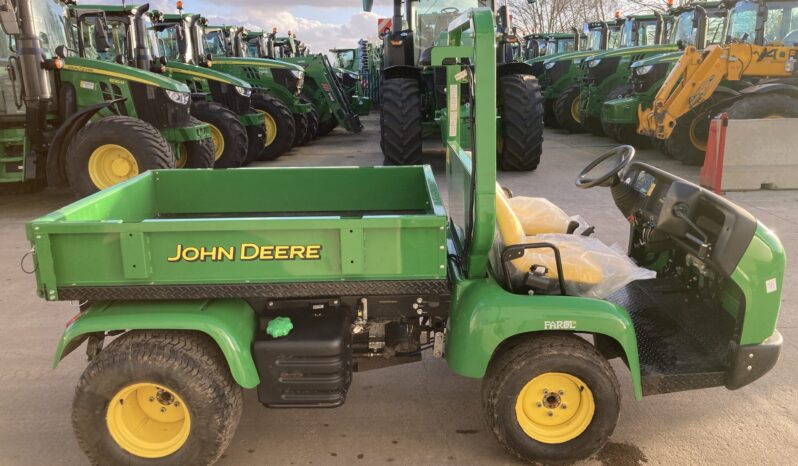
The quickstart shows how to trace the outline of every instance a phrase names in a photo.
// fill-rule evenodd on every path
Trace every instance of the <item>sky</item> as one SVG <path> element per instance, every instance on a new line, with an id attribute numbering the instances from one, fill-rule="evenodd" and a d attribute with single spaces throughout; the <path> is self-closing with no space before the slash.
<path id="1" fill-rule="evenodd" d="M 362 0 L 183 0 L 185 13 L 199 13 L 209 18 L 211 24 L 233 24 L 242 25 L 255 30 L 262 29 L 270 31 L 274 26 L 283 33 L 289 30 L 296 33 L 297 38 L 310 47 L 312 53 L 325 53 L 332 48 L 355 48 L 360 38 L 377 39 L 377 18 L 390 16 L 392 8 L 392 0 L 374 0 L 373 13 L 362 12 Z M 149 0 L 151 10 L 156 9 L 169 13 L 176 12 L 176 0 Z M 79 0 L 77 4 L 120 4 L 122 0 Z M 133 0 L 126 3 L 144 3 L 148 0 Z"/>

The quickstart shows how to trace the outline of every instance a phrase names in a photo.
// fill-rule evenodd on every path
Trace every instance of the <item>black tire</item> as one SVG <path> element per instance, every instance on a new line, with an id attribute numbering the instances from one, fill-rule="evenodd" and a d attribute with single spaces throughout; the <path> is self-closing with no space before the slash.
<path id="1" fill-rule="evenodd" d="M 73 138 L 68 147 L 65 162 L 65 169 L 69 185 L 78 196 L 83 197 L 99 191 L 101 187 L 93 181 L 89 171 L 89 160 L 96 149 L 109 144 L 117 145 L 129 151 L 134 157 L 139 173 L 149 170 L 175 168 L 175 162 L 170 146 L 158 130 L 147 122 L 127 116 L 110 116 L 90 123 L 80 130 Z"/>
<path id="2" fill-rule="evenodd" d="M 294 114 L 295 128 L 295 134 L 293 142 L 293 146 L 300 146 L 304 144 L 308 129 L 309 124 L 308 120 L 308 116 L 307 112 L 302 114 Z"/>
<path id="3" fill-rule="evenodd" d="M 310 113 L 307 114 L 308 118 L 308 129 L 304 140 L 301 144 L 304 145 L 315 139 L 319 130 L 319 119 L 317 110 L 313 107 Z"/>
<path id="4" fill-rule="evenodd" d="M 616 377 L 606 359 L 588 342 L 571 334 L 532 335 L 528 339 L 516 341 L 515 345 L 506 347 L 493 357 L 482 385 L 483 410 L 488 424 L 502 446 L 511 453 L 524 461 L 551 464 L 566 464 L 589 456 L 597 451 L 606 443 L 617 423 L 620 406 L 620 391 Z M 582 401 L 573 409 L 579 409 L 584 401 L 584 387 L 588 388 L 594 401 L 595 411 L 586 428 L 574 438 L 560 443 L 544 443 L 534 439 L 526 433 L 519 423 L 516 413 L 516 405 L 523 388 L 536 377 L 552 372 L 563 373 L 576 377 L 584 384 L 579 386 L 579 397 Z M 541 409 L 555 410 L 561 407 L 569 393 L 561 393 L 562 398 L 555 397 L 556 403 L 549 407 L 539 403 Z M 548 403 L 551 399 L 541 391 L 541 402 Z M 572 412 L 557 411 L 556 415 L 567 415 Z M 552 387 L 552 393 L 560 388 Z"/>
<path id="5" fill-rule="evenodd" d="M 278 99 L 270 95 L 259 93 L 252 94 L 252 104 L 255 109 L 266 114 L 267 118 L 271 118 L 276 129 L 276 133 L 273 138 L 268 134 L 266 135 L 267 141 L 273 139 L 263 149 L 260 154 L 259 160 L 273 160 L 289 151 L 293 145 L 295 133 L 295 122 L 293 116 L 286 105 Z"/>
<path id="6" fill-rule="evenodd" d="M 497 165 L 499 169 L 506 171 L 531 171 L 536 169 L 539 164 L 542 151 L 544 123 L 544 114 L 543 99 L 537 79 L 532 75 L 514 74 L 501 77 L 498 82 L 498 95 L 497 99 L 498 113 L 501 117 L 501 143 L 497 152 Z"/>
<path id="7" fill-rule="evenodd" d="M 215 146 L 211 138 L 206 138 L 199 140 L 186 142 L 181 144 L 180 149 L 181 154 L 175 154 L 175 164 L 176 168 L 213 168 L 215 164 Z M 195 117 L 189 117 L 190 125 L 199 125 L 204 123 Z"/>
<path id="8" fill-rule="evenodd" d="M 224 357 L 215 342 L 205 334 L 181 331 L 132 331 L 116 339 L 89 364 L 83 373 L 76 388 L 72 412 L 72 424 L 78 443 L 93 465 L 205 465 L 214 463 L 221 455 L 234 435 L 242 410 L 241 388 L 233 380 Z M 175 452 L 159 458 L 146 458 L 132 454 L 121 448 L 111 435 L 106 417 L 110 403 L 118 392 L 135 383 L 150 383 L 170 389 L 184 402 L 189 414 L 190 428 L 188 438 Z M 154 400 L 165 406 L 177 409 L 171 396 L 164 400 Z"/>
<path id="9" fill-rule="evenodd" d="M 559 124 L 556 117 L 554 109 L 555 100 L 551 99 L 545 99 L 543 103 L 544 109 L 544 124 L 548 127 L 554 129 L 560 128 Z"/>
<path id="10" fill-rule="evenodd" d="M 212 126 L 212 130 L 218 132 L 224 142 L 221 150 L 214 145 L 214 156 L 215 162 L 213 166 L 217 168 L 232 168 L 239 167 L 245 164 L 248 148 L 248 138 L 246 129 L 240 121 L 238 115 L 228 108 L 216 102 L 198 101 L 191 104 L 191 115 L 203 122 Z"/>
<path id="11" fill-rule="evenodd" d="M 750 94 L 736 101 L 725 110 L 730 119 L 753 119 L 776 118 L 798 118 L 798 99 L 789 95 L 777 93 L 769 93 L 767 94 Z"/>
<path id="12" fill-rule="evenodd" d="M 695 166 L 703 164 L 705 158 L 706 144 L 706 138 L 702 138 L 700 134 L 708 132 L 709 123 L 709 119 L 707 115 L 697 112 L 689 112 L 677 120 L 676 124 L 671 133 L 669 138 L 665 140 L 665 148 L 668 154 L 685 164 Z"/>
<path id="13" fill-rule="evenodd" d="M 422 163 L 422 112 L 420 96 L 420 86 L 418 80 L 411 78 L 394 78 L 383 81 L 382 85 L 383 99 L 380 114 L 381 139 L 380 144 L 384 157 L 384 165 L 417 165 Z"/>
<path id="14" fill-rule="evenodd" d="M 265 145 L 266 141 L 266 130 L 265 125 L 258 125 L 260 126 L 246 127 L 248 137 L 248 146 L 247 155 L 245 161 L 245 165 L 246 165 L 257 160 Z M 250 108 L 249 114 L 252 114 L 257 112 L 254 108 Z"/>
<path id="15" fill-rule="evenodd" d="M 621 142 L 619 134 L 619 128 L 621 125 L 610 123 L 604 120 L 601 120 L 602 129 L 606 135 L 615 141 L 620 143 Z"/>
<path id="16" fill-rule="evenodd" d="M 602 136 L 606 136 L 601 120 L 599 118 L 591 117 L 587 117 L 583 116 L 583 126 L 591 135 L 600 137 Z"/>
<path id="17" fill-rule="evenodd" d="M 320 121 L 318 130 L 317 137 L 326 136 L 331 132 L 338 126 L 338 122 L 336 118 L 332 115 L 328 115 L 328 119 Z"/>
<path id="18" fill-rule="evenodd" d="M 582 125 L 581 119 L 578 115 L 578 101 L 580 94 L 579 86 L 575 85 L 565 89 L 558 97 L 554 105 L 554 111 L 558 124 L 561 128 L 573 133 L 577 133 L 585 131 Z"/>

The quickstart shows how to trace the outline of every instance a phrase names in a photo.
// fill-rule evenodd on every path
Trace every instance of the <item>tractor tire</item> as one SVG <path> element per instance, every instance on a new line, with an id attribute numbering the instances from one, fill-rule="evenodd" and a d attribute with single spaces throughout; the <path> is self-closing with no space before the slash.
<path id="1" fill-rule="evenodd" d="M 560 128 L 554 109 L 555 101 L 551 99 L 546 99 L 543 101 L 544 113 L 544 122 L 545 126 L 554 129 Z"/>
<path id="2" fill-rule="evenodd" d="M 383 100 L 380 115 L 381 140 L 380 144 L 384 157 L 384 165 L 418 165 L 422 163 L 422 118 L 420 88 L 418 80 L 411 78 L 396 78 L 385 80 L 382 84 Z"/>
<path id="3" fill-rule="evenodd" d="M 317 137 L 326 136 L 331 132 L 338 126 L 338 122 L 334 116 L 330 115 L 327 120 L 320 121 L 318 130 Z"/>
<path id="4" fill-rule="evenodd" d="M 603 120 L 601 120 L 602 129 L 606 135 L 616 142 L 621 142 L 620 135 L 620 125 L 612 123 L 607 122 Z"/>
<path id="5" fill-rule="evenodd" d="M 257 161 L 260 154 L 263 150 L 266 142 L 266 130 L 265 126 L 259 126 L 261 127 L 251 129 L 247 127 L 248 141 L 248 145 L 247 154 L 244 165 L 247 165 L 255 161 Z M 249 113 L 255 113 L 258 111 L 251 107 Z M 260 132 L 259 136 L 257 132 Z"/>
<path id="6" fill-rule="evenodd" d="M 579 86 L 574 85 L 564 90 L 557 98 L 554 107 L 555 115 L 559 126 L 564 129 L 572 133 L 578 133 L 584 131 L 579 113 L 579 103 L 580 91 Z"/>
<path id="7" fill-rule="evenodd" d="M 211 137 L 199 140 L 185 142 L 180 144 L 179 151 L 175 156 L 175 168 L 213 168 L 215 164 L 215 146 Z M 197 125 L 204 123 L 195 117 L 189 117 L 189 121 L 190 125 Z"/>
<path id="8" fill-rule="evenodd" d="M 557 333 L 531 336 L 499 351 L 492 359 L 482 385 L 483 411 L 489 426 L 502 446 L 522 461 L 549 464 L 566 464 L 588 457 L 604 446 L 617 424 L 620 405 L 620 393 L 617 379 L 606 359 L 586 340 L 572 334 Z M 546 420 L 555 416 L 556 426 Z"/>
<path id="9" fill-rule="evenodd" d="M 767 94 L 755 94 L 747 95 L 736 101 L 725 111 L 730 119 L 757 119 L 780 118 L 798 118 L 798 99 L 789 95 L 777 93 L 769 93 Z"/>
<path id="10" fill-rule="evenodd" d="M 219 348 L 209 336 L 197 332 L 148 330 L 129 332 L 114 340 L 89 363 L 77 385 L 72 408 L 72 424 L 79 445 L 93 465 L 208 465 L 218 460 L 232 439 L 242 412 L 242 390 L 232 378 L 226 360 Z M 167 417 L 167 422 L 160 422 L 159 416 Z M 136 431 L 129 428 L 136 423 Z"/>
<path id="11" fill-rule="evenodd" d="M 304 140 L 301 145 L 306 145 L 311 141 L 316 138 L 319 130 L 319 119 L 317 110 L 313 107 L 311 112 L 307 114 L 308 120 L 308 129 Z"/>
<path id="12" fill-rule="evenodd" d="M 706 137 L 702 138 L 700 134 L 708 132 L 709 122 L 708 118 L 696 112 L 689 112 L 678 119 L 673 129 L 669 138 L 665 140 L 665 146 L 666 150 L 674 159 L 678 160 L 687 165 L 696 166 L 702 165 L 705 159 L 706 143 Z"/>
<path id="13" fill-rule="evenodd" d="M 531 171 L 536 169 L 539 165 L 542 152 L 544 121 L 543 99 L 537 79 L 533 75 L 514 74 L 501 77 L 498 82 L 498 113 L 501 117 L 501 131 L 497 154 L 497 165 L 500 170 L 509 171 Z"/>
<path id="14" fill-rule="evenodd" d="M 601 120 L 599 118 L 591 117 L 582 117 L 583 126 L 591 135 L 599 137 L 607 135 L 604 130 Z"/>
<path id="15" fill-rule="evenodd" d="M 295 125 L 295 133 L 293 143 L 293 147 L 297 147 L 303 145 L 307 134 L 309 125 L 307 112 L 302 114 L 293 114 Z"/>
<path id="16" fill-rule="evenodd" d="M 167 142 L 159 131 L 147 122 L 127 116 L 109 116 L 88 124 L 74 136 L 68 147 L 65 162 L 65 168 L 68 184 L 78 196 L 83 197 L 94 193 L 149 170 L 175 168 L 175 160 Z M 122 164 L 113 163 L 122 159 Z"/>
<path id="17" fill-rule="evenodd" d="M 228 108 L 216 102 L 198 101 L 191 104 L 191 115 L 201 121 L 210 125 L 211 129 L 214 152 L 214 168 L 234 168 L 244 165 L 249 147 L 246 129 L 240 121 L 237 114 Z"/>
<path id="18" fill-rule="evenodd" d="M 273 160 L 290 150 L 293 144 L 295 133 L 295 121 L 287 106 L 278 99 L 270 95 L 259 93 L 253 93 L 252 98 L 252 105 L 258 111 L 265 114 L 267 120 L 265 124 L 267 130 L 266 139 L 266 143 L 258 158 L 260 160 Z"/>

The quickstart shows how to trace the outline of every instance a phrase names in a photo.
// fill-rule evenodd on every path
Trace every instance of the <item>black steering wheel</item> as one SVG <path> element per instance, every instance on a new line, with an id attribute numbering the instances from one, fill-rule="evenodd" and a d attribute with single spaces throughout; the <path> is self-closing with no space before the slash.
<path id="1" fill-rule="evenodd" d="M 445 7 L 440 10 L 441 13 L 459 13 L 460 10 L 458 8 L 454 7 Z"/>
<path id="2" fill-rule="evenodd" d="M 631 162 L 634 158 L 635 154 L 635 148 L 629 145 L 621 145 L 610 150 L 601 155 L 585 167 L 576 178 L 575 183 L 576 187 L 583 189 L 587 189 L 597 186 L 603 186 L 607 187 L 611 186 L 620 180 L 620 174 Z M 606 160 L 617 156 L 618 161 L 611 170 L 596 178 L 588 178 L 587 176 L 593 169 Z"/>

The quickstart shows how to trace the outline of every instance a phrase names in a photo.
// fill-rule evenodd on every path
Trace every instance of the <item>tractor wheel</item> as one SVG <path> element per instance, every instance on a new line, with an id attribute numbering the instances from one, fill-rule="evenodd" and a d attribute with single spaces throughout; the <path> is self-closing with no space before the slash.
<path id="1" fill-rule="evenodd" d="M 705 159 L 706 143 L 708 134 L 709 122 L 708 116 L 699 112 L 689 112 L 678 119 L 673 129 L 669 138 L 665 140 L 665 147 L 668 153 L 674 158 L 687 165 L 702 165 Z"/>
<path id="2" fill-rule="evenodd" d="M 381 139 L 380 144 L 384 157 L 384 165 L 417 165 L 422 163 L 422 118 L 420 94 L 420 88 L 418 80 L 410 78 L 395 78 L 386 80 L 382 84 L 383 100 L 380 115 Z"/>
<path id="3" fill-rule="evenodd" d="M 292 146 L 297 147 L 303 145 L 308 132 L 308 128 L 309 124 L 308 120 L 308 116 L 307 112 L 302 114 L 294 114 L 295 130 L 294 140 Z"/>
<path id="4" fill-rule="evenodd" d="M 317 110 L 313 107 L 311 112 L 307 114 L 308 120 L 308 129 L 304 140 L 301 145 L 305 145 L 311 141 L 316 138 L 319 130 L 319 119 Z"/>
<path id="5" fill-rule="evenodd" d="M 583 127 L 592 135 L 597 137 L 606 136 L 601 120 L 599 118 L 591 117 L 582 117 Z"/>
<path id="6" fill-rule="evenodd" d="M 317 133 L 317 137 L 324 136 L 328 135 L 331 132 L 339 125 L 336 119 L 333 115 L 330 115 L 327 120 L 322 120 L 319 124 L 319 128 Z"/>
<path id="7" fill-rule="evenodd" d="M 259 160 L 273 160 L 290 150 L 293 144 L 295 133 L 295 122 L 293 116 L 287 107 L 278 99 L 270 95 L 260 93 L 252 94 L 252 104 L 254 108 L 265 116 L 266 140 L 265 146 L 259 157 Z"/>
<path id="8" fill-rule="evenodd" d="M 544 113 L 543 100 L 537 79 L 531 75 L 516 74 L 500 77 L 498 84 L 498 113 L 501 117 L 501 132 L 497 146 L 497 164 L 499 169 L 506 171 L 528 171 L 535 170 L 539 164 L 542 151 L 544 123 Z"/>
<path id="9" fill-rule="evenodd" d="M 600 449 L 606 442 L 616 426 L 620 405 L 620 393 L 617 379 L 606 359 L 585 340 L 571 334 L 549 334 L 533 336 L 496 354 L 490 364 L 482 388 L 483 410 L 488 424 L 499 441 L 508 451 L 524 461 L 551 464 L 566 464 L 587 457 Z"/>
<path id="10" fill-rule="evenodd" d="M 129 332 L 114 340 L 90 362 L 78 382 L 72 406 L 72 424 L 79 445 L 93 464 L 151 465 L 155 464 L 186 465 L 206 465 L 214 463 L 221 455 L 232 439 L 242 412 L 242 390 L 232 378 L 226 360 L 215 342 L 206 335 L 198 332 L 149 330 Z"/>
<path id="11" fill-rule="evenodd" d="M 748 95 L 735 102 L 725 111 L 730 119 L 766 119 L 789 118 L 798 118 L 798 99 L 789 95 L 774 93 L 768 94 L 756 94 Z"/>
<path id="12" fill-rule="evenodd" d="M 573 133 L 583 132 L 584 131 L 579 110 L 580 91 L 579 86 L 571 86 L 563 91 L 556 100 L 554 107 L 555 115 L 558 123 L 561 128 Z"/>
<path id="13" fill-rule="evenodd" d="M 248 148 L 248 139 L 245 127 L 240 121 L 236 113 L 221 104 L 214 102 L 198 101 L 191 104 L 191 114 L 201 121 L 210 125 L 212 142 L 214 147 L 214 168 L 232 168 L 242 166 L 246 159 Z"/>
<path id="14" fill-rule="evenodd" d="M 555 129 L 560 127 L 556 117 L 554 109 L 555 101 L 551 99 L 546 99 L 543 101 L 544 115 L 544 125 L 550 128 Z"/>
<path id="15" fill-rule="evenodd" d="M 179 145 L 178 153 L 175 156 L 175 168 L 213 168 L 215 164 L 215 145 L 212 138 L 206 138 L 200 140 L 184 142 Z M 203 124 L 203 122 L 194 117 L 189 117 L 189 123 L 193 126 Z"/>
<path id="16" fill-rule="evenodd" d="M 175 168 L 175 161 L 168 143 L 157 129 L 148 123 L 135 118 L 124 116 L 110 116 L 88 124 L 75 135 L 68 147 L 65 162 L 65 169 L 68 182 L 71 188 L 81 197 L 89 195 L 131 178 L 148 170 Z"/>
<path id="17" fill-rule="evenodd" d="M 621 142 L 619 134 L 619 127 L 620 125 L 612 123 L 606 122 L 605 120 L 601 120 L 602 129 L 606 135 L 616 142 Z"/>

